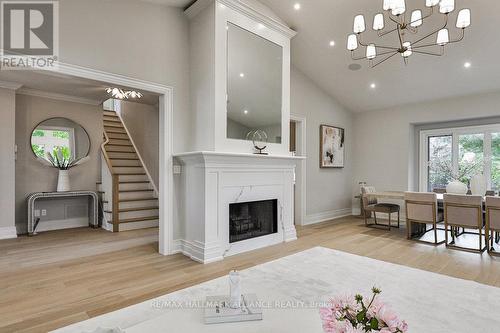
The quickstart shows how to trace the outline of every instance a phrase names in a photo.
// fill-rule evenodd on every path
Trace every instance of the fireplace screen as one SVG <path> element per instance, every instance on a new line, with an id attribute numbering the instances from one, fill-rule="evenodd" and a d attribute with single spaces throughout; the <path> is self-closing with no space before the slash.
<path id="1" fill-rule="evenodd" d="M 268 200 L 264 201 L 259 201 L 229 204 L 229 215 L 230 243 L 231 243 L 276 233 L 277 233 L 277 200 Z"/>

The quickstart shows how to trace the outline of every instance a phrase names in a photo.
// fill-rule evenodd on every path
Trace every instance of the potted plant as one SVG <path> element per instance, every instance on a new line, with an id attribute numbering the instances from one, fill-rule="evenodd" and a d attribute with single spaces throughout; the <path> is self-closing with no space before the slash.
<path id="1" fill-rule="evenodd" d="M 451 179 L 446 188 L 447 193 L 465 195 L 468 191 L 468 184 L 473 176 L 481 173 L 481 168 L 483 164 L 483 159 L 478 157 L 473 153 L 465 153 L 459 164 L 458 169 L 454 169 L 452 161 L 439 159 L 438 161 L 429 162 L 429 168 L 436 174 L 448 175 Z"/>
<path id="2" fill-rule="evenodd" d="M 71 156 L 68 148 L 64 147 L 54 148 L 53 152 L 46 152 L 47 160 L 38 157 L 38 159 L 45 163 L 49 162 L 51 166 L 56 168 L 59 170 L 57 188 L 57 192 L 65 192 L 70 191 L 69 169 L 78 165 L 88 160 L 89 158 L 88 156 L 83 158 L 75 159 Z"/>

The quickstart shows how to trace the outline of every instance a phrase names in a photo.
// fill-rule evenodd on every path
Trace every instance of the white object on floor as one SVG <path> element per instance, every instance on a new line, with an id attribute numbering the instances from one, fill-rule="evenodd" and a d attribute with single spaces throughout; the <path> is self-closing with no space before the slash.
<path id="1" fill-rule="evenodd" d="M 478 283 L 389 263 L 320 247 L 298 253 L 241 271 L 240 275 L 244 282 L 243 293 L 257 293 L 263 304 L 263 321 L 208 325 L 204 325 L 204 312 L 201 307 L 191 306 L 196 302 L 202 303 L 206 296 L 227 294 L 227 276 L 210 281 L 117 311 L 100 316 L 59 330 L 58 332 L 80 332 L 100 326 L 121 327 L 128 333 L 180 332 L 255 333 L 300 333 L 321 333 L 322 329 L 317 304 L 333 296 L 348 293 L 369 295 L 372 287 L 377 285 L 382 291 L 381 298 L 392 307 L 397 314 L 409 323 L 409 332 L 441 333 L 446 332 L 462 333 L 479 332 L 495 332 L 500 326 L 500 316 L 491 315 L 489 309 L 500 309 L 500 289 Z M 472 258 L 477 261 L 477 254 L 463 254 Z"/>
<path id="2" fill-rule="evenodd" d="M 98 327 L 98 328 L 91 332 L 84 332 L 87 333 L 124 333 L 126 332 L 119 328 L 106 328 Z"/>
<path id="3" fill-rule="evenodd" d="M 205 323 L 208 324 L 225 323 L 249 321 L 262 320 L 262 307 L 255 294 L 248 294 L 244 295 L 240 295 L 242 302 L 240 307 L 236 308 L 230 308 L 230 297 L 226 296 L 211 296 L 206 298 L 205 319 Z"/>
<path id="4" fill-rule="evenodd" d="M 228 276 L 230 288 L 230 294 L 229 307 L 233 309 L 240 309 L 241 307 L 242 290 L 241 289 L 241 279 L 239 273 L 236 271 L 231 271 Z"/>

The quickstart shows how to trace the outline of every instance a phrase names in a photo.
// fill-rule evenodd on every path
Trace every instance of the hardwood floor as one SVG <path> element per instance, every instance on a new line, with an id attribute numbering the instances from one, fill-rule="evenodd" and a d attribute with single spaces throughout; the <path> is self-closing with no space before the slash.
<path id="1" fill-rule="evenodd" d="M 223 261 L 207 265 L 198 264 L 181 255 L 163 257 L 157 253 L 157 229 L 139 230 L 114 234 L 101 230 L 77 229 L 43 233 L 35 237 L 0 241 L 0 332 L 44 332 L 124 307 L 225 275 L 232 269 L 240 270 L 316 246 L 323 246 L 385 261 L 475 281 L 500 287 L 500 258 L 494 258 L 485 253 L 481 255 L 446 249 L 443 245 L 438 247 L 405 240 L 406 231 L 394 229 L 390 232 L 364 227 L 362 220 L 350 217 L 298 229 L 299 240 L 227 258 Z"/>

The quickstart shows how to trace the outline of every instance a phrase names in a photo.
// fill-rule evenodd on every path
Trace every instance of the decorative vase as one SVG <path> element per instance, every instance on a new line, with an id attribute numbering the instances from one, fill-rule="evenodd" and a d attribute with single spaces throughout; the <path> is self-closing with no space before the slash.
<path id="1" fill-rule="evenodd" d="M 458 180 L 453 180 L 453 181 L 449 183 L 446 187 L 446 189 L 447 193 L 452 194 L 456 194 L 463 195 L 467 194 L 468 190 L 468 189 L 467 185 L 463 183 Z"/>
<path id="2" fill-rule="evenodd" d="M 59 170 L 58 178 L 57 191 L 58 192 L 65 192 L 70 191 L 69 171 L 70 170 Z"/>
<path id="3" fill-rule="evenodd" d="M 486 192 L 487 184 L 486 185 L 486 180 L 483 174 L 482 173 L 476 175 L 472 177 L 470 183 L 471 187 L 471 191 L 473 195 L 479 195 L 484 196 Z"/>

